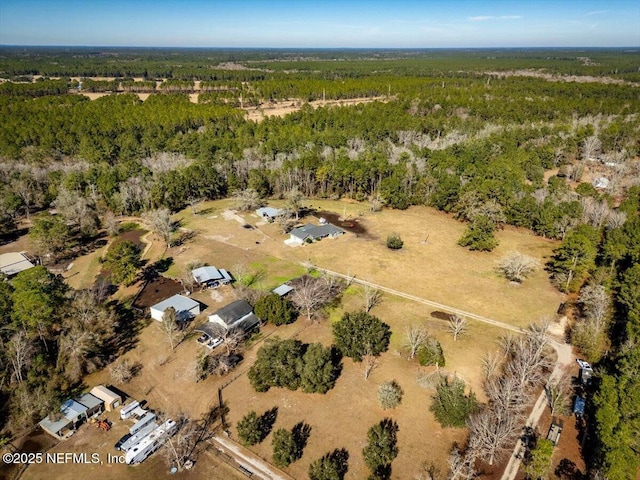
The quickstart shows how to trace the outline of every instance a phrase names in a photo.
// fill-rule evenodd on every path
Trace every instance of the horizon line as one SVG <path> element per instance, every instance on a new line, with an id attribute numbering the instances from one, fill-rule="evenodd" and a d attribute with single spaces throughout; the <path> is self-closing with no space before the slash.
<path id="1" fill-rule="evenodd" d="M 278 50 L 287 49 L 310 50 L 433 50 L 456 49 L 475 50 L 498 49 L 640 49 L 640 45 L 591 46 L 587 45 L 578 46 L 562 45 L 534 46 L 439 46 L 435 47 L 421 46 L 359 46 L 355 47 L 343 46 L 333 46 L 329 47 L 313 46 L 181 46 L 177 45 L 169 46 L 139 45 L 89 45 L 39 44 L 0 44 L 0 48 L 125 48 L 129 49 L 133 48 L 164 49 L 207 49 Z"/>

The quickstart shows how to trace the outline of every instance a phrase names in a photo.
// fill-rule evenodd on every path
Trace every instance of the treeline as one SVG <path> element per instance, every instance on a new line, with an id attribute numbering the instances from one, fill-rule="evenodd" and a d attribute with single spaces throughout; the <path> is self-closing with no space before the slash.
<path id="1" fill-rule="evenodd" d="M 82 291 L 72 291 L 59 276 L 53 275 L 40 265 L 17 274 L 13 279 L 0 281 L 0 337 L 3 347 L 0 351 L 0 394 L 3 398 L 0 404 L 0 424 L 15 433 L 41 419 L 51 412 L 76 388 L 84 375 L 105 365 L 118 348 L 115 332 L 119 324 L 126 316 L 117 307 L 105 303 L 105 299 L 96 292 Z"/>
<path id="2" fill-rule="evenodd" d="M 437 72 L 508 70 L 539 68 L 551 73 L 578 75 L 604 75 L 638 80 L 638 52 L 619 49 L 480 49 L 419 49 L 393 50 L 351 49 L 347 50 L 333 49 L 267 50 L 261 49 L 180 49 L 110 48 L 45 48 L 1 47 L 0 52 L 0 70 L 6 78 L 37 74 L 52 77 L 143 77 L 147 79 L 170 78 L 188 80 L 215 80 L 230 75 L 251 79 L 251 75 L 261 73 L 248 71 L 216 70 L 212 67 L 229 62 L 239 63 L 251 68 L 274 71 L 326 72 L 343 76 L 362 76 L 374 71 L 391 71 L 401 74 L 432 75 Z M 590 61 L 583 64 L 579 57 L 588 57 Z"/>

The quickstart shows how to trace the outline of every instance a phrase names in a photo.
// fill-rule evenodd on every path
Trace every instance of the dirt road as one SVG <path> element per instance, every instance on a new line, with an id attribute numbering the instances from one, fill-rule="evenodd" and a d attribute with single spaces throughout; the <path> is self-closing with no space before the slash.
<path id="1" fill-rule="evenodd" d="M 294 480 L 290 476 L 276 469 L 243 447 L 223 435 L 214 437 L 213 441 L 216 446 L 226 453 L 232 456 L 242 468 L 251 474 L 252 478 L 254 476 L 263 480 Z"/>

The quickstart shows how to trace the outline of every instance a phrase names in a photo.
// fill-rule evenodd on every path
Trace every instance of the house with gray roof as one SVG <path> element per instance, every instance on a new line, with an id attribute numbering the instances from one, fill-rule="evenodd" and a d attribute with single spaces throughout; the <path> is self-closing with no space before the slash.
<path id="1" fill-rule="evenodd" d="M 179 294 L 177 294 L 157 304 L 150 307 L 150 314 L 152 318 L 158 321 L 163 321 L 163 316 L 166 310 L 172 307 L 176 310 L 176 321 L 183 321 L 190 320 L 200 313 L 200 303 L 194 300 Z"/>
<path id="2" fill-rule="evenodd" d="M 62 439 L 72 435 L 79 426 L 86 421 L 88 417 L 93 415 L 102 411 L 103 403 L 101 400 L 87 392 L 76 400 L 70 399 L 63 402 L 58 412 L 48 416 L 39 422 L 39 424 L 43 430 L 58 439 Z"/>
<path id="3" fill-rule="evenodd" d="M 296 228 L 290 231 L 290 238 L 284 242 L 289 245 L 299 245 L 316 241 L 325 238 L 334 238 L 343 235 L 345 231 L 331 224 L 327 224 L 319 225 L 307 224 L 301 227 Z"/>
<path id="4" fill-rule="evenodd" d="M 244 300 L 238 300 L 220 309 L 208 317 L 209 323 L 213 324 L 208 330 L 220 331 L 221 327 L 223 332 L 232 329 L 240 329 L 246 333 L 250 331 L 260 323 L 260 320 L 253 312 L 252 306 Z M 208 331 L 202 330 L 205 333 L 210 334 Z"/>

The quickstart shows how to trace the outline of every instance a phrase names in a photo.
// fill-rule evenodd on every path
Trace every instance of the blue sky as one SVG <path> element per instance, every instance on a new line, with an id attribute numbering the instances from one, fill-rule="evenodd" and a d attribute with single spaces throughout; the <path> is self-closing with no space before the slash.
<path id="1" fill-rule="evenodd" d="M 344 0 L 340 1 L 326 0 L 127 0 L 0 0 L 0 44 L 28 45 L 149 46 L 213 47 L 414 47 L 418 48 L 451 47 L 640 46 L 640 0 L 510 0 Z"/>

